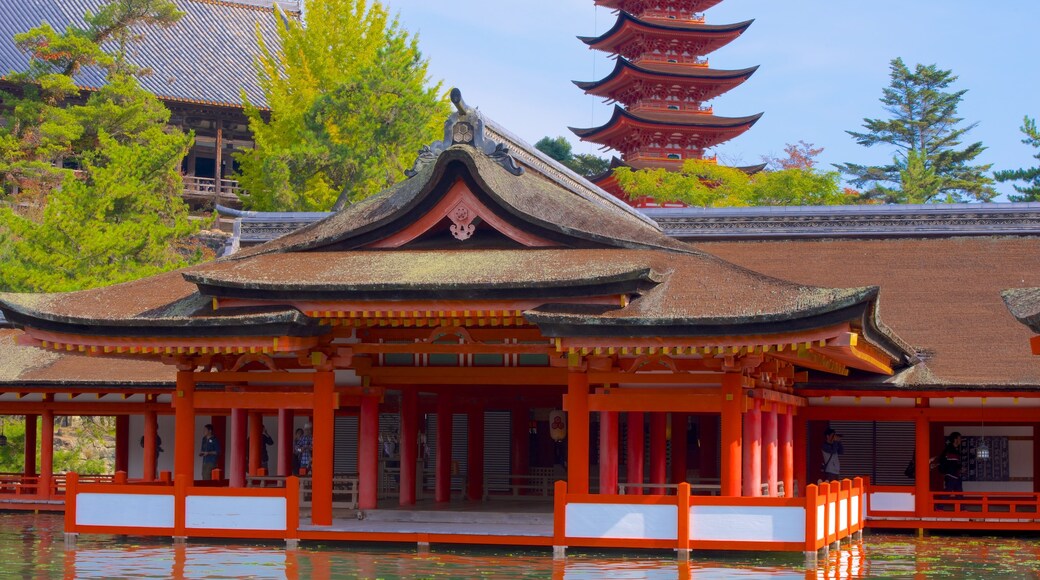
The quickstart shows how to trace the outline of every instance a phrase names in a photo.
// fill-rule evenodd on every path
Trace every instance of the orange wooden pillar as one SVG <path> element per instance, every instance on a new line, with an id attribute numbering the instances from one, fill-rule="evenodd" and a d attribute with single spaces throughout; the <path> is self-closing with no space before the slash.
<path id="1" fill-rule="evenodd" d="M 599 448 L 599 494 L 616 495 L 618 491 L 618 477 L 619 413 L 614 411 L 605 411 L 600 413 Z"/>
<path id="2" fill-rule="evenodd" d="M 263 444 L 262 429 L 263 431 L 262 414 L 258 412 L 250 412 L 248 415 L 248 474 L 254 476 L 258 475 L 261 464 L 261 452 Z"/>
<path id="3" fill-rule="evenodd" d="M 53 477 L 53 463 L 54 419 L 54 415 L 52 410 L 45 410 L 42 414 L 40 449 L 40 470 L 38 494 L 42 497 L 49 497 L 51 494 L 51 489 Z"/>
<path id="4" fill-rule="evenodd" d="M 930 424 L 927 416 L 922 415 L 916 418 L 915 423 L 915 480 L 914 484 L 915 504 L 916 517 L 925 517 L 931 512 L 930 481 L 929 465 L 930 459 Z"/>
<path id="5" fill-rule="evenodd" d="M 484 476 L 484 461 L 485 417 L 484 408 L 471 408 L 468 413 L 468 419 L 467 472 L 467 498 L 472 501 L 479 501 L 483 500 Z"/>
<path id="6" fill-rule="evenodd" d="M 763 457 L 762 468 L 768 487 L 768 497 L 778 497 L 778 420 L 777 403 L 772 403 L 769 409 L 762 412 L 762 429 Z"/>
<path id="7" fill-rule="evenodd" d="M 439 393 L 437 400 L 437 433 L 435 455 L 435 502 L 444 503 L 450 501 L 451 485 L 452 439 L 453 424 L 451 395 L 447 393 Z"/>
<path id="8" fill-rule="evenodd" d="M 721 495 L 729 497 L 739 497 L 741 493 L 742 469 L 742 446 L 741 433 L 743 402 L 744 396 L 742 388 L 743 378 L 741 374 L 736 372 L 728 372 L 723 375 L 722 386 L 723 398 L 721 416 Z"/>
<path id="9" fill-rule="evenodd" d="M 278 414 L 278 425 L 276 446 L 278 450 L 277 465 L 277 474 L 284 477 L 292 474 L 293 457 L 294 421 L 294 411 L 290 409 L 279 409 Z"/>
<path id="10" fill-rule="evenodd" d="M 129 438 L 130 424 L 130 419 L 129 415 L 118 415 L 115 419 L 115 447 L 114 472 L 127 472 L 129 464 L 129 455 L 130 443 Z M 33 427 L 35 431 L 35 421 Z"/>
<path id="11" fill-rule="evenodd" d="M 216 459 L 216 467 L 226 476 L 228 470 L 227 466 L 228 462 L 230 438 L 228 436 L 228 415 L 210 415 L 209 422 L 213 427 L 212 431 L 214 436 L 219 443 L 219 449 Z M 202 479 L 211 479 L 211 474 L 203 474 Z"/>
<path id="12" fill-rule="evenodd" d="M 313 419 L 312 440 L 312 525 L 331 525 L 333 513 L 332 508 L 332 496 L 334 448 L 335 373 L 331 370 L 323 370 L 314 373 L 313 384 L 314 393 L 312 415 Z"/>
<path id="13" fill-rule="evenodd" d="M 762 440 L 761 405 L 760 400 L 756 399 L 752 402 L 752 407 L 744 416 L 743 433 L 744 437 L 743 458 L 743 496 L 748 497 L 761 497 L 761 473 L 762 461 L 761 444 Z"/>
<path id="14" fill-rule="evenodd" d="M 796 416 L 792 418 L 793 424 L 793 446 L 794 478 L 797 483 L 795 485 L 801 493 L 809 483 L 808 478 L 808 425 L 806 419 Z"/>
<path id="15" fill-rule="evenodd" d="M 626 464 L 626 481 L 629 486 L 628 495 L 643 495 L 643 490 L 641 485 L 644 481 L 645 440 L 644 435 L 644 414 L 640 412 L 631 412 L 627 412 Z"/>
<path id="16" fill-rule="evenodd" d="M 589 494 L 589 453 L 590 449 L 589 393 L 589 384 L 587 372 L 573 368 L 568 372 L 568 383 L 565 408 L 568 422 L 567 435 L 567 469 L 568 475 L 567 488 L 569 493 L 580 494 Z"/>
<path id="17" fill-rule="evenodd" d="M 399 443 L 400 455 L 400 479 L 399 502 L 401 506 L 414 506 L 416 501 L 416 482 L 418 455 L 418 426 L 419 421 L 418 404 L 418 392 L 413 389 L 402 390 L 400 410 L 400 439 Z"/>
<path id="18" fill-rule="evenodd" d="M 795 478 L 793 432 L 795 406 L 788 405 L 785 412 L 779 418 L 779 432 L 780 474 L 786 497 L 793 497 L 797 495 L 795 489 L 794 482 Z"/>
<path id="19" fill-rule="evenodd" d="M 143 481 L 154 481 L 157 475 L 157 446 L 156 435 L 158 427 L 157 420 L 157 413 L 154 411 L 145 411 L 144 416 L 143 438 L 142 477 Z"/>
<path id="20" fill-rule="evenodd" d="M 195 475 L 195 415 L 194 402 L 195 378 L 193 370 L 179 370 L 176 379 L 176 392 L 174 397 L 175 417 L 174 475 L 192 481 Z"/>
<path id="21" fill-rule="evenodd" d="M 231 410 L 230 441 L 228 445 L 230 452 L 230 464 L 227 475 L 230 488 L 245 488 L 245 477 L 247 465 L 246 448 L 246 440 L 248 436 L 248 414 L 245 409 L 237 408 Z M 203 474 L 203 478 L 210 479 L 210 474 Z"/>
<path id="22" fill-rule="evenodd" d="M 378 500 L 379 416 L 379 399 L 375 396 L 364 396 L 361 401 L 360 418 L 360 435 L 358 461 L 359 483 L 359 509 L 364 510 L 376 509 Z"/>
<path id="23" fill-rule="evenodd" d="M 673 412 L 671 416 L 671 483 L 676 484 L 681 483 L 686 481 L 688 450 L 688 427 L 689 421 L 687 413 Z"/>
<path id="24" fill-rule="evenodd" d="M 529 423 L 530 411 L 525 404 L 511 408 L 511 460 L 510 473 L 514 475 L 527 475 L 530 461 Z M 520 485 L 526 482 L 517 480 Z"/>
<path id="25" fill-rule="evenodd" d="M 662 412 L 655 412 L 650 414 L 650 484 L 663 485 L 667 483 L 667 414 Z M 664 495 L 665 491 L 663 488 L 654 488 L 650 490 L 650 495 Z"/>
<path id="26" fill-rule="evenodd" d="M 37 432 L 38 422 L 38 415 L 28 413 L 25 417 L 24 463 L 24 474 L 31 476 L 36 475 Z"/>

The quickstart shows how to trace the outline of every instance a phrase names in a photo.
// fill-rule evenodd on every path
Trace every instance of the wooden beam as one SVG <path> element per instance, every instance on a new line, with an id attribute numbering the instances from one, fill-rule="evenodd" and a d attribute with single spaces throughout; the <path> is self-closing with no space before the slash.
<path id="1" fill-rule="evenodd" d="M 667 373 L 637 373 L 615 372 L 589 372 L 590 382 L 594 384 L 603 383 L 661 384 L 682 385 L 709 385 L 721 387 L 722 374 Z"/>
<path id="2" fill-rule="evenodd" d="M 753 397 L 765 401 L 798 407 L 803 407 L 807 406 L 807 400 L 803 397 L 780 392 L 769 389 L 757 388 L 753 390 Z"/>
<path id="3" fill-rule="evenodd" d="M 589 395 L 588 404 L 590 411 L 617 411 L 668 412 L 672 411 L 683 412 L 721 412 L 722 404 L 721 394 L 647 394 L 639 393 L 637 389 L 613 389 L 608 393 L 600 393 Z"/>
<path id="4" fill-rule="evenodd" d="M 277 393 L 195 391 L 195 404 L 196 408 L 213 409 L 222 409 L 245 408 L 253 410 L 303 409 L 313 409 L 314 402 L 312 393 L 291 392 Z M 337 401 L 335 408 L 339 406 Z"/>
<path id="5" fill-rule="evenodd" d="M 166 414 L 173 412 L 169 403 L 129 403 L 94 401 L 71 402 L 32 402 L 0 401 L 0 414 L 14 415 L 35 414 L 40 414 L 46 410 L 52 411 L 55 415 L 70 416 L 97 416 L 139 414 L 149 411 Z"/>
<path id="6" fill-rule="evenodd" d="M 860 406 L 848 407 L 826 406 L 814 407 L 810 406 L 799 410 L 799 416 L 805 420 L 819 420 L 902 421 L 912 421 L 919 417 L 926 417 L 933 421 L 955 421 L 980 422 L 982 418 L 981 408 L 952 407 L 948 408 L 927 407 L 921 408 L 877 406 Z M 996 423 L 1036 423 L 1037 408 L 1022 407 L 1024 408 L 1003 408 L 990 410 L 993 417 L 986 417 Z"/>
<path id="7" fill-rule="evenodd" d="M 452 385 L 473 384 L 489 386 L 498 385 L 533 386 L 562 386 L 567 384 L 567 370 L 563 368 L 529 367 L 373 367 L 364 373 L 370 377 L 373 385 Z"/>
<path id="8" fill-rule="evenodd" d="M 360 343 L 351 345 L 352 350 L 357 354 L 375 354 L 379 353 L 388 354 L 485 354 L 551 354 L 555 352 L 554 347 L 546 343 L 541 345 L 523 344 L 451 344 L 429 343 L 390 344 L 386 343 Z"/>

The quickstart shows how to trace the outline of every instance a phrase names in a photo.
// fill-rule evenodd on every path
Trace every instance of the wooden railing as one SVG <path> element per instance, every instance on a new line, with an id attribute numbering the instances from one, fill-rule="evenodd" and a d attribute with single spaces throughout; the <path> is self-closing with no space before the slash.
<path id="1" fill-rule="evenodd" d="M 194 176 L 183 176 L 184 197 L 189 200 L 203 202 L 214 202 L 223 204 L 238 203 L 241 189 L 236 180 L 220 179 L 219 196 L 217 190 L 217 179 Z"/>

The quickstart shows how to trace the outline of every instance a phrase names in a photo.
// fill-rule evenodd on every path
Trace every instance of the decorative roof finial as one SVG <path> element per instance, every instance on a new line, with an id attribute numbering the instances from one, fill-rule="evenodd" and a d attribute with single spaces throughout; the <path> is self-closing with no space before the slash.
<path id="1" fill-rule="evenodd" d="M 478 111 L 465 103 L 459 89 L 453 88 L 450 92 L 450 99 L 457 111 L 452 113 L 445 123 L 444 139 L 421 149 L 413 167 L 404 173 L 409 177 L 416 175 L 422 166 L 434 162 L 443 151 L 454 145 L 469 145 L 477 149 L 495 161 L 511 173 L 518 176 L 523 174 L 524 170 L 511 155 L 507 146 L 503 144 L 486 137 L 483 117 Z"/>

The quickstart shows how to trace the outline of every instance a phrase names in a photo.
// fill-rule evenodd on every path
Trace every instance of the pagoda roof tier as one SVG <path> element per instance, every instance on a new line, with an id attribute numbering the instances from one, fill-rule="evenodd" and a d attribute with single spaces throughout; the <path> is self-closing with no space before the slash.
<path id="1" fill-rule="evenodd" d="M 665 49 L 674 46 L 681 52 L 704 56 L 726 45 L 739 36 L 752 24 L 753 20 L 725 25 L 711 25 L 695 22 L 642 20 L 626 12 L 620 12 L 617 20 L 613 27 L 599 37 L 577 37 L 592 48 L 636 59 L 651 51 Z"/>
<path id="2" fill-rule="evenodd" d="M 633 87 L 640 84 L 650 87 L 661 86 L 665 91 L 673 87 L 678 87 L 686 91 L 699 88 L 697 96 L 700 101 L 707 101 L 727 92 L 747 80 L 758 70 L 758 66 L 735 70 L 724 70 L 690 66 L 681 64 L 646 61 L 636 64 L 624 58 L 618 57 L 613 71 L 599 81 L 573 81 L 575 85 L 587 93 L 619 101 L 629 106 L 632 104 L 624 93 L 631 92 Z"/>
<path id="3" fill-rule="evenodd" d="M 535 348 L 602 353 L 618 348 L 659 349 L 700 356 L 777 352 L 776 358 L 803 356 L 801 366 L 844 375 L 851 367 L 885 375 L 913 360 L 913 352 L 878 320 L 876 287 L 828 288 L 793 283 L 739 267 L 670 238 L 613 199 L 583 196 L 536 172 L 522 169 L 507 147 L 488 138 L 483 117 L 452 92 L 458 110 L 445 125 L 445 139 L 424 149 L 407 181 L 273 242 L 208 263 L 115 286 L 65 294 L 0 294 L 0 311 L 25 331 L 19 342 L 53 350 L 110 356 L 181 357 L 291 353 L 306 361 L 352 327 L 461 328 L 486 324 L 537 330 L 546 341 Z"/>
<path id="4" fill-rule="evenodd" d="M 719 4 L 723 0 L 668 0 L 664 2 L 660 0 L 594 0 L 595 5 L 622 11 L 639 16 L 648 11 L 661 9 L 662 4 L 679 12 L 691 14 L 705 11 Z"/>
<path id="5" fill-rule="evenodd" d="M 612 117 L 605 124 L 591 128 L 569 128 L 582 140 L 595 142 L 618 149 L 615 145 L 631 139 L 634 134 L 657 134 L 665 131 L 681 134 L 699 148 L 708 148 L 736 137 L 746 131 L 761 117 L 763 113 L 742 117 L 723 117 L 712 115 L 695 115 L 674 111 L 642 111 L 635 113 L 616 105 Z"/>

